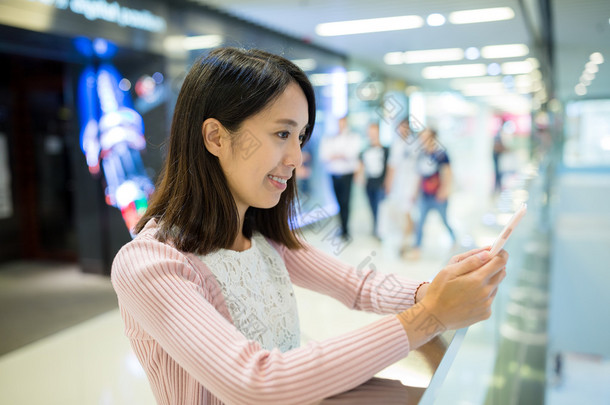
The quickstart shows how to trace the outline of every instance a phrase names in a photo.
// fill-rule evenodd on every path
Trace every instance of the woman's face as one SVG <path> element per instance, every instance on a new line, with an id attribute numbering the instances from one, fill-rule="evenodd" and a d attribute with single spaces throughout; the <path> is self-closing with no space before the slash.
<path id="1" fill-rule="evenodd" d="M 286 189 L 288 180 L 294 173 L 294 169 L 302 164 L 301 141 L 308 123 L 308 102 L 299 85 L 293 82 L 287 86 L 283 93 L 261 112 L 245 120 L 232 141 L 232 149 L 219 156 L 220 163 L 239 211 L 242 216 L 248 207 L 271 208 L 278 203 L 282 192 Z"/>

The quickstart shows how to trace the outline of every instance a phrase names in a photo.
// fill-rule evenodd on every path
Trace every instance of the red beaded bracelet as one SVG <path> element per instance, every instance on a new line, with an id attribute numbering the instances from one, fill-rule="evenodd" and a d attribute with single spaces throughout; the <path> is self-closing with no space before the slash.
<path id="1" fill-rule="evenodd" d="M 430 284 L 430 283 L 426 281 L 421 283 L 420 283 L 416 289 L 414 295 L 414 302 L 417 303 L 417 294 L 419 290 L 422 286 L 426 284 Z"/>

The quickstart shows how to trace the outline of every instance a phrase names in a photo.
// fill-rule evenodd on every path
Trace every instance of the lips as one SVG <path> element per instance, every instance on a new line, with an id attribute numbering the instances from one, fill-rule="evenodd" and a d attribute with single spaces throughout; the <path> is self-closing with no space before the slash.
<path id="1" fill-rule="evenodd" d="M 271 175 L 268 175 L 268 178 L 282 184 L 286 184 L 289 179 L 289 176 L 288 178 Z"/>

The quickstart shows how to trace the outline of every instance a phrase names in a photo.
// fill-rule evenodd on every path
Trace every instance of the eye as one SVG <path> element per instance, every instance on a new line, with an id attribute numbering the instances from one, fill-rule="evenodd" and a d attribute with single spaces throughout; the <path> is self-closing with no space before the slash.
<path id="1" fill-rule="evenodd" d="M 287 139 L 289 137 L 290 133 L 289 131 L 281 131 L 275 134 L 282 139 Z"/>
<path id="2" fill-rule="evenodd" d="M 303 132 L 302 134 L 299 135 L 299 143 L 302 144 L 303 144 L 304 141 L 306 136 Z"/>

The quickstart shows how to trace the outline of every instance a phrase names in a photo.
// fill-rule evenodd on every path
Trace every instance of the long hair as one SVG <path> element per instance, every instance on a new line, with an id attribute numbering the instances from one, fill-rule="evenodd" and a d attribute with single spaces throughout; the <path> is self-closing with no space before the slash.
<path id="1" fill-rule="evenodd" d="M 238 210 L 217 157 L 206 149 L 202 134 L 202 123 L 209 118 L 215 118 L 231 133 L 237 133 L 243 121 L 261 111 L 281 95 L 290 83 L 297 83 L 304 93 L 308 104 L 308 125 L 302 145 L 310 138 L 315 120 L 315 98 L 313 88 L 304 72 L 287 59 L 261 50 L 250 50 L 228 47 L 215 50 L 197 60 L 186 76 L 178 97 L 173 117 L 167 156 L 146 212 L 134 229 L 138 234 L 149 220 L 156 219 L 159 225 L 156 238 L 163 242 L 170 241 L 180 250 L 203 255 L 224 248 L 229 248 L 240 230 L 248 238 L 256 231 L 273 240 L 293 249 L 302 247 L 297 237 L 293 222 L 296 211 L 297 190 L 294 176 L 289 179 L 287 186 L 276 206 L 266 209 L 251 207 L 246 212 L 243 229 L 239 230 L 239 217 Z"/>

